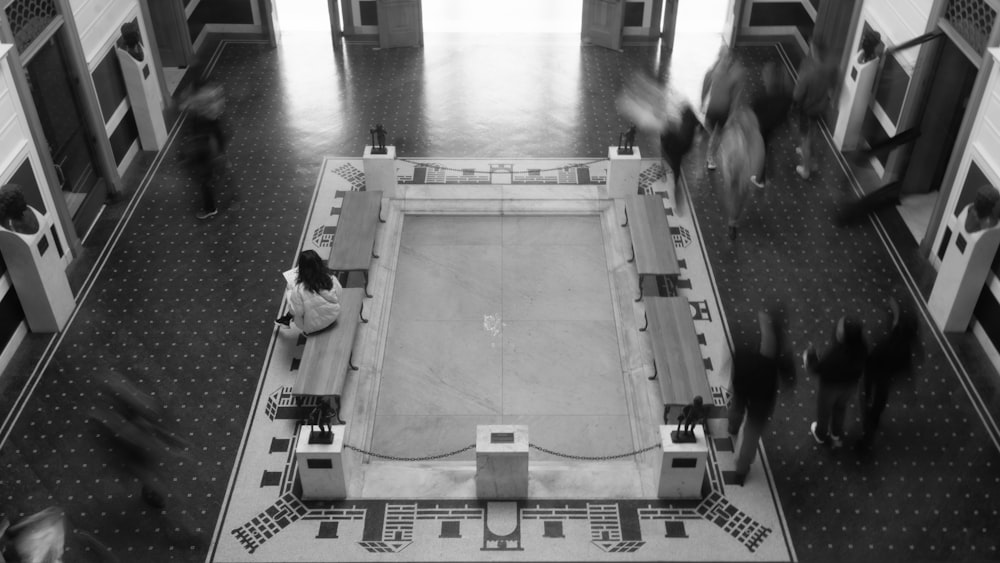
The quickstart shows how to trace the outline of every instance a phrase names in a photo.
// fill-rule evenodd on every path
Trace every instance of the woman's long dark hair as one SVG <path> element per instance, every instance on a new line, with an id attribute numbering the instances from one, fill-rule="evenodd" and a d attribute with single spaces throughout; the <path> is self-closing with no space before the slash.
<path id="1" fill-rule="evenodd" d="M 333 282 L 330 276 L 330 273 L 325 263 L 315 251 L 311 250 L 307 250 L 300 253 L 298 261 L 298 276 L 297 281 L 302 284 L 310 291 L 317 293 L 323 290 L 329 290 L 333 288 Z"/>

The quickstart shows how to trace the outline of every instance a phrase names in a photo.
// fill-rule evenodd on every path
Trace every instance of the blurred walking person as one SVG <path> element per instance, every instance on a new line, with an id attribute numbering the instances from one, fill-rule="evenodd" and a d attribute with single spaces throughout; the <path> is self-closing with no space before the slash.
<path id="1" fill-rule="evenodd" d="M 861 321 L 852 316 L 843 316 L 836 323 L 833 338 L 823 355 L 819 358 L 811 343 L 803 354 L 803 360 L 806 368 L 819 377 L 819 386 L 817 394 L 817 420 L 811 423 L 809 431 L 817 443 L 838 448 L 842 446 L 844 423 L 848 403 L 855 390 L 864 369 L 867 353 L 867 345 L 863 337 Z"/>
<path id="2" fill-rule="evenodd" d="M 729 434 L 736 439 L 742 429 L 736 461 L 736 484 L 743 485 L 752 463 L 756 457 L 758 444 L 764 430 L 774 411 L 778 387 L 779 361 L 779 330 L 772 315 L 763 311 L 758 311 L 760 340 L 758 349 L 737 349 L 734 354 L 731 381 L 731 399 L 728 428 Z"/>
<path id="3" fill-rule="evenodd" d="M 760 131 L 764 145 L 765 159 L 760 176 L 755 179 L 755 183 L 763 186 L 766 181 L 767 157 L 770 152 L 770 140 L 776 129 L 786 121 L 791 109 L 794 84 L 790 76 L 776 65 L 772 60 L 764 64 L 761 75 L 763 87 L 754 97 L 751 106 L 758 121 Z"/>
<path id="4" fill-rule="evenodd" d="M 741 64 L 736 61 L 728 47 L 724 44 L 720 49 L 718 59 L 705 75 L 702 94 L 705 101 L 705 126 L 709 133 L 708 145 L 706 151 L 706 166 L 709 170 L 713 170 L 717 167 L 715 159 L 719 146 L 722 129 L 726 124 L 730 113 L 742 94 L 745 77 L 745 72 Z"/>
<path id="5" fill-rule="evenodd" d="M 673 182 L 668 182 L 668 196 L 671 201 L 675 212 L 680 212 L 680 200 L 676 195 L 683 161 L 690 152 L 701 124 L 689 100 L 670 85 L 662 86 L 644 74 L 637 74 L 626 84 L 616 101 L 619 112 L 626 117 L 640 129 L 658 135 L 660 139 L 661 154 Z"/>
<path id="6" fill-rule="evenodd" d="M 900 379 L 912 374 L 913 363 L 919 344 L 919 330 L 916 318 L 909 308 L 903 309 L 894 297 L 890 297 L 888 303 L 891 313 L 891 322 L 889 332 L 876 343 L 867 359 L 862 381 L 860 398 L 863 430 L 863 436 L 857 444 L 858 449 L 867 450 L 871 445 L 888 402 L 891 386 Z"/>
<path id="7" fill-rule="evenodd" d="M 176 437 L 166 426 L 166 412 L 163 406 L 148 395 L 137 389 L 122 377 L 116 375 L 111 378 L 104 388 L 104 395 L 113 405 L 108 409 L 97 409 L 91 418 L 98 422 L 106 433 L 112 452 L 118 459 L 124 469 L 139 481 L 142 500 L 154 508 L 164 508 L 168 494 L 165 477 L 162 473 L 161 466 L 173 449 L 180 450 L 189 446 L 186 442 Z"/>
<path id="8" fill-rule="evenodd" d="M 836 79 L 836 69 L 827 58 L 826 46 L 820 39 L 814 38 L 810 46 L 810 53 L 803 61 L 799 69 L 798 78 L 793 91 L 793 101 L 798 106 L 799 118 L 800 145 L 796 150 L 801 158 L 801 163 L 795 167 L 797 172 L 803 179 L 808 179 L 815 168 L 812 158 L 812 137 L 824 112 L 830 107 L 832 89 Z"/>

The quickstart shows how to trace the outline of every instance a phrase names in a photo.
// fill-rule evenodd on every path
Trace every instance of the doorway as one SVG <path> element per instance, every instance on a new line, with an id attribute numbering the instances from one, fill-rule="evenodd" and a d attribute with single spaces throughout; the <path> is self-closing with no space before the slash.
<path id="1" fill-rule="evenodd" d="M 70 74 L 62 41 L 62 33 L 55 33 L 24 66 L 32 98 L 38 112 L 44 137 L 54 165 L 58 180 L 77 234 L 82 238 L 100 210 L 105 200 L 107 187 L 95 165 L 94 154 L 91 142 L 92 135 L 84 121 L 76 90 Z"/>
<path id="2" fill-rule="evenodd" d="M 582 0 L 422 0 L 424 33 L 529 34 L 568 34 L 578 41 L 582 18 Z"/>
<path id="3" fill-rule="evenodd" d="M 701 107 L 701 92 L 704 75 L 717 59 L 720 47 L 728 41 L 733 19 L 731 12 L 733 8 L 733 0 L 665 0 L 664 5 L 664 15 L 661 32 L 664 37 L 673 37 L 672 52 L 669 71 L 669 79 L 673 87 L 692 102 L 695 107 Z M 671 12 L 669 3 L 675 7 L 673 12 L 674 18 L 670 19 Z"/>
<path id="4" fill-rule="evenodd" d="M 903 177 L 899 211 L 916 241 L 920 243 L 925 236 L 967 107 L 978 71 L 976 67 L 951 40 L 945 39 L 936 43 L 940 45 L 927 94 L 926 105 L 919 123 L 920 136 L 915 140 L 909 163 Z"/>

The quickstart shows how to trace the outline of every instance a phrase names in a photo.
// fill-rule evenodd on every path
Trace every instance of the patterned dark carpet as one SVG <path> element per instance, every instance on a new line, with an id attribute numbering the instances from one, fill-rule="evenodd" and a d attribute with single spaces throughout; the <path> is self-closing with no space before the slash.
<path id="1" fill-rule="evenodd" d="M 619 53 L 593 48 L 508 49 L 504 57 L 487 50 L 444 47 L 377 51 L 356 45 L 331 54 L 328 45 L 290 44 L 276 51 L 251 42 L 237 42 L 222 49 L 211 74 L 228 90 L 229 168 L 217 217 L 204 223 L 193 218 L 200 201 L 190 174 L 176 158 L 183 139 L 174 138 L 150 183 L 139 187 L 138 202 L 73 320 L 37 378 L 29 401 L 17 402 L 22 386 L 8 386 L 0 399 L 0 412 L 23 409 L 14 426 L 4 428 L 0 465 L 0 501 L 11 520 L 54 504 L 65 507 L 77 531 L 91 534 L 122 561 L 201 561 L 214 526 L 258 379 L 281 295 L 280 272 L 291 265 L 322 155 L 359 155 L 374 123 L 384 123 L 400 156 L 602 157 L 626 125 L 614 110 L 613 98 L 627 75 L 641 68 L 664 74 L 667 58 L 652 48 L 631 48 Z M 815 445 L 807 431 L 815 410 L 815 382 L 800 373 L 796 384 L 783 389 L 775 419 L 764 441 L 800 560 L 996 559 L 1000 535 L 1000 458 L 996 442 L 975 412 L 964 385 L 927 323 L 922 323 L 926 356 L 913 380 L 895 390 L 872 454 L 862 458 L 848 447 L 834 452 Z M 735 342 L 744 345 L 756 337 L 755 310 L 781 301 L 788 307 L 795 350 L 809 341 L 823 347 L 835 317 L 849 311 L 863 318 L 873 337 L 885 326 L 884 300 L 901 277 L 872 225 L 841 231 L 829 219 L 850 188 L 830 148 L 821 142 L 819 172 L 808 183 L 795 176 L 791 127 L 784 128 L 774 141 L 768 195 L 749 210 L 737 243 L 727 240 L 717 196 L 709 187 L 691 189 Z M 192 443 L 188 457 L 169 464 L 170 492 L 165 512 L 149 510 L 139 497 L 139 485 L 121 470 L 87 417 L 99 402 L 99 383 L 117 372 L 169 405 L 176 431 Z M 97 551 L 79 533 L 71 537 L 66 561 L 99 561 Z M 742 50 L 753 77 L 764 60 L 778 57 L 775 48 Z M 638 145 L 644 155 L 656 155 L 655 139 L 640 135 Z M 690 162 L 687 177 L 694 179 L 702 163 Z M 979 389 L 995 398 L 994 384 L 987 381 Z M 857 421 L 849 425 L 848 438 L 857 435 Z"/>

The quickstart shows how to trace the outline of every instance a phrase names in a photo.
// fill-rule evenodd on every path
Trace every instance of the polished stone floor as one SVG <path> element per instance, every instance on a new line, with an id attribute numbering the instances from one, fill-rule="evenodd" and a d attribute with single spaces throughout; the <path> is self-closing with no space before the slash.
<path id="1" fill-rule="evenodd" d="M 123 561 L 203 561 L 258 386 L 281 297 L 280 272 L 291 266 L 323 156 L 360 154 L 374 123 L 384 123 L 401 157 L 603 157 L 628 123 L 615 113 L 614 96 L 633 71 L 667 76 L 672 54 L 655 47 L 626 48 L 622 53 L 550 43 L 496 46 L 430 45 L 423 49 L 383 50 L 290 37 L 276 51 L 254 42 L 209 47 L 210 72 L 227 88 L 231 167 L 222 190 L 221 214 L 207 223 L 193 219 L 199 200 L 190 173 L 178 162 L 179 134 L 151 165 L 155 173 L 135 183 L 131 198 L 116 205 L 85 246 L 94 275 L 75 275 L 81 303 L 68 329 L 54 338 L 33 336 L 0 380 L 0 412 L 7 413 L 0 435 L 0 504 L 12 520 L 54 504 L 65 507 L 74 525 L 67 561 L 99 561 L 78 533 L 91 533 Z M 807 432 L 815 407 L 815 383 L 804 374 L 782 390 L 777 411 L 763 445 L 787 520 L 793 551 L 803 560 L 997 559 L 1000 546 L 1000 451 L 995 417 L 1000 405 L 996 375 L 967 338 L 944 338 L 921 316 L 925 355 L 913 380 L 900 384 L 888 408 L 883 431 L 870 455 L 818 447 Z M 728 241 L 712 177 L 695 161 L 685 171 L 734 345 L 746 346 L 755 340 L 755 311 L 782 301 L 789 310 L 793 345 L 825 342 L 833 318 L 846 311 L 859 313 L 875 338 L 884 325 L 886 295 L 926 292 L 925 278 L 901 220 L 888 216 L 853 229 L 837 229 L 829 220 L 840 201 L 855 194 L 837 155 L 823 142 L 818 173 L 807 183 L 795 176 L 792 129 L 781 129 L 771 149 L 775 172 L 766 197 L 753 205 L 737 243 Z M 111 372 L 119 372 L 169 405 L 177 432 L 192 443 L 186 456 L 169 465 L 171 491 L 166 512 L 149 509 L 139 497 L 137 484 L 109 454 L 86 415 L 102 401 L 97 384 Z M 768 60 L 782 60 L 776 48 L 752 48 L 739 51 L 752 73 Z M 656 155 L 656 138 L 641 134 L 637 144 L 644 155 Z M 848 440 L 857 436 L 856 420 L 848 429 Z M 698 555 L 712 560 L 711 545 Z"/>
<path id="2" fill-rule="evenodd" d="M 455 449 L 473 440 L 475 424 L 524 424 L 536 429 L 531 439 L 583 455 L 600 455 L 628 449 L 632 442 L 611 293 L 602 225 L 599 216 L 461 216 L 415 215 L 404 218 L 374 428 L 373 448 L 403 456 L 417 456 L 429 451 Z M 471 450 L 463 457 L 475 459 Z"/>

